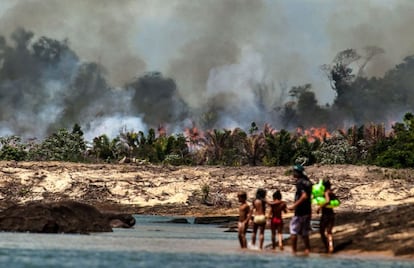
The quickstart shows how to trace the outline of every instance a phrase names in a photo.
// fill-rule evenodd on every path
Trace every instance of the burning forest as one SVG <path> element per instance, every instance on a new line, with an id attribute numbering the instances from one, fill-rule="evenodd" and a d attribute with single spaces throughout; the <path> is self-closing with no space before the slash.
<path id="1" fill-rule="evenodd" d="M 383 124 L 400 119 L 404 113 L 411 111 L 414 104 L 410 94 L 413 90 L 411 81 L 414 70 L 413 57 L 407 56 L 403 62 L 387 72 L 383 78 L 367 78 L 361 75 L 363 66 L 354 71 L 349 65 L 361 57 L 356 51 L 351 49 L 340 52 L 330 65 L 322 66 L 336 96 L 332 104 L 319 105 L 311 84 L 295 86 L 288 90 L 282 86 L 277 89 L 274 83 L 266 84 L 264 81 L 248 85 L 250 98 L 241 100 L 238 92 L 222 91 L 211 94 L 200 94 L 202 105 L 195 107 L 188 103 L 180 91 L 179 82 L 158 72 L 147 72 L 120 87 L 112 87 L 107 80 L 105 67 L 95 62 L 82 62 L 74 51 L 70 48 L 68 40 L 60 41 L 45 37 L 35 38 L 32 32 L 19 28 L 11 35 L 12 43 L 7 42 L 5 37 L 0 37 L 0 46 L 2 66 L 0 70 L 1 114 L 0 136 L 17 135 L 26 138 L 43 138 L 62 128 L 71 128 L 75 123 L 81 126 L 89 140 L 103 134 L 114 137 L 124 130 L 147 131 L 160 125 L 168 129 L 170 133 L 182 133 L 186 129 L 195 126 L 203 130 L 240 128 L 247 131 L 251 122 L 255 122 L 259 125 L 269 124 L 281 129 L 292 131 L 296 128 L 314 130 L 325 128 L 330 131 L 368 123 Z M 281 96 L 286 90 L 289 95 L 284 102 Z M 207 91 L 214 91 L 213 85 L 207 84 Z M 217 84 L 216 92 L 223 85 Z M 273 100 L 268 100 L 271 95 L 275 96 Z"/>
<path id="2" fill-rule="evenodd" d="M 354 49 L 339 52 L 331 65 L 322 66 L 331 82 L 332 90 L 336 91 L 336 97 L 332 105 L 319 106 L 310 84 L 292 87 L 289 91 L 289 101 L 266 109 L 267 92 L 275 89 L 274 85 L 261 84 L 251 85 L 251 103 L 235 105 L 237 94 L 221 93 L 207 99 L 202 109 L 194 109 L 182 98 L 176 81 L 158 72 L 147 73 L 118 88 L 111 87 L 106 79 L 106 71 L 102 65 L 91 62 L 82 62 L 66 41 L 57 41 L 44 36 L 33 41 L 34 33 L 21 28 L 12 33 L 13 44 L 9 44 L 4 37 L 0 38 L 2 65 L 0 73 L 2 147 L 0 158 L 8 160 L 61 160 L 80 161 L 90 158 L 100 161 L 116 161 L 124 157 L 179 164 L 268 165 L 285 165 L 299 161 L 309 163 L 377 163 L 394 166 L 398 165 L 378 158 L 384 152 L 388 153 L 387 145 L 394 144 L 396 137 L 401 140 L 401 133 L 411 132 L 411 113 L 406 114 L 403 123 L 385 126 L 391 115 L 398 115 L 414 106 L 408 92 L 413 91 L 410 81 L 414 68 L 414 58 L 408 57 L 382 78 L 367 78 L 355 73 L 349 65 L 361 57 Z M 77 150 L 56 155 L 56 148 L 62 148 L 63 144 Z M 403 166 L 411 166 L 408 159 L 399 159 Z"/>
<path id="3" fill-rule="evenodd" d="M 2 159 L 40 158 L 45 159 L 57 158 L 77 160 L 92 154 L 98 160 L 113 161 L 125 157 L 144 159 L 154 162 L 172 161 L 185 164 L 204 163 L 234 165 L 285 165 L 304 158 L 309 164 L 319 162 L 352 163 L 364 161 L 368 163 L 387 162 L 376 158 L 410 131 L 410 118 L 414 105 L 413 91 L 414 57 L 408 48 L 401 49 L 389 44 L 369 31 L 370 16 L 356 16 L 361 26 L 356 30 L 343 19 L 340 25 L 337 18 L 345 15 L 337 10 L 353 10 L 352 6 L 338 3 L 325 6 L 335 15 L 319 14 L 321 22 L 330 22 L 324 31 L 318 28 L 313 29 L 315 34 L 323 34 L 332 46 L 318 61 L 305 42 L 294 38 L 305 28 L 292 28 L 289 10 L 298 10 L 288 2 L 246 1 L 212 1 L 205 3 L 178 1 L 166 2 L 127 1 L 123 4 L 105 0 L 94 3 L 79 1 L 64 2 L 45 0 L 50 5 L 39 5 L 39 1 L 5 1 L 0 6 L 0 134 L 2 138 Z M 403 26 L 410 24 L 412 4 L 397 2 L 392 8 L 401 11 L 401 16 L 387 22 L 380 30 L 394 34 L 396 39 L 409 41 Z M 60 146 L 67 141 L 74 142 L 75 156 L 57 156 L 49 152 L 54 145 Z M 386 14 L 391 7 L 360 3 L 359 10 L 377 10 L 376 14 Z M 328 151 L 342 150 L 344 155 L 335 160 L 326 160 Z M 286 37 L 289 42 L 276 44 L 273 36 Z M 321 46 L 321 40 L 310 37 L 309 41 Z M 55 21 L 60 28 L 45 22 Z M 348 33 L 355 33 L 359 38 L 354 38 Z"/>

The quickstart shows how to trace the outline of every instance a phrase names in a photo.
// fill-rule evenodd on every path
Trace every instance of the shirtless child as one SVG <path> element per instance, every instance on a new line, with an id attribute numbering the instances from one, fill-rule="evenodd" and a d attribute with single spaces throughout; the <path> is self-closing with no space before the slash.
<path id="1" fill-rule="evenodd" d="M 271 222 L 270 227 L 271 225 L 271 233 L 272 247 L 274 251 L 276 248 L 276 230 L 278 234 L 278 243 L 280 250 L 283 250 L 283 237 L 282 239 L 283 225 L 282 212 L 286 213 L 287 211 L 287 206 L 285 202 L 281 200 L 282 198 L 281 193 L 278 189 L 273 195 L 273 201 L 268 202 L 268 203 L 271 207 L 271 217 L 270 215 Z"/>
<path id="2" fill-rule="evenodd" d="M 247 242 L 246 235 L 248 227 L 250 210 L 250 206 L 246 203 L 247 197 L 247 193 L 243 191 L 238 193 L 238 200 L 240 204 L 239 211 L 238 232 L 238 236 L 241 248 L 247 248 Z"/>
<path id="3" fill-rule="evenodd" d="M 252 244 L 254 246 L 255 246 L 257 233 L 259 229 L 259 245 L 260 249 L 263 249 L 264 238 L 264 234 L 266 223 L 266 217 L 265 213 L 266 209 L 266 190 L 262 189 L 258 189 L 256 194 L 256 198 L 253 203 L 253 208 L 251 214 L 252 215 L 254 215 L 253 222 Z"/>

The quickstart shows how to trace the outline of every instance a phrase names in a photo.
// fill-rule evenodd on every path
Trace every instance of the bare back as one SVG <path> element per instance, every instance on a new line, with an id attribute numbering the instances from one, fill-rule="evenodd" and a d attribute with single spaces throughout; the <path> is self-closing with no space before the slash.
<path id="1" fill-rule="evenodd" d="M 239 208 L 239 221 L 242 222 L 246 221 L 247 218 L 250 212 L 250 206 L 246 203 L 242 203 Z"/>
<path id="2" fill-rule="evenodd" d="M 255 199 L 253 203 L 253 207 L 255 211 L 255 215 L 264 215 L 265 213 L 264 203 L 263 201 L 259 199 Z"/>
<path id="3" fill-rule="evenodd" d="M 287 212 L 287 206 L 285 202 L 281 201 L 280 203 L 272 204 L 271 207 L 272 213 L 272 217 L 275 217 L 281 219 L 282 217 L 282 212 Z"/>

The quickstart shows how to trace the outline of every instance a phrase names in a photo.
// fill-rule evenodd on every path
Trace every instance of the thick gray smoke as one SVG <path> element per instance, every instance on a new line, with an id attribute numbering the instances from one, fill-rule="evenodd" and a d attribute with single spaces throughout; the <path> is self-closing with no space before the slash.
<path id="1" fill-rule="evenodd" d="M 409 0 L 326 1 L 220 0 L 197 1 L 183 0 L 132 0 L 114 1 L 110 0 L 72 1 L 48 0 L 2 0 L 0 4 L 1 67 L 0 88 L 0 135 L 11 134 L 40 138 L 60 127 L 70 128 L 74 123 L 79 123 L 89 139 L 101 134 L 116 135 L 122 128 L 136 131 L 164 125 L 168 132 L 179 131 L 193 123 L 205 128 L 238 127 L 247 128 L 253 120 L 258 124 L 268 123 L 281 129 L 280 109 L 287 102 L 296 100 L 288 95 L 290 87 L 310 83 L 320 105 L 333 102 L 336 94 L 319 67 L 332 61 L 338 51 L 350 48 L 361 50 L 367 46 L 377 46 L 386 52 L 376 55 L 364 68 L 364 76 L 381 76 L 408 55 L 414 54 L 414 34 L 411 26 L 414 3 Z"/>

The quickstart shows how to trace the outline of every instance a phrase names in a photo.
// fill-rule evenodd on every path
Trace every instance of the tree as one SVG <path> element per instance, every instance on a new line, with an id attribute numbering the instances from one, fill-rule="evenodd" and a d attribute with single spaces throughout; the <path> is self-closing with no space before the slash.
<path id="1" fill-rule="evenodd" d="M 106 161 L 110 162 L 111 161 L 117 159 L 120 153 L 118 149 L 119 149 L 119 144 L 120 138 L 118 137 L 115 138 L 111 141 L 108 137 L 108 136 L 104 134 L 102 135 L 94 138 L 92 147 L 90 151 L 90 154 L 95 156 L 96 158 L 97 159 Z"/>
<path id="2" fill-rule="evenodd" d="M 414 167 L 414 115 L 411 113 L 406 113 L 403 119 L 403 123 L 397 123 L 392 127 L 394 133 L 390 137 L 386 139 L 381 141 L 374 149 L 376 156 L 373 162 L 377 165 L 381 166 L 399 168 L 410 168 Z"/>
<path id="3" fill-rule="evenodd" d="M 7 137 L 0 137 L 0 143 L 1 147 L 0 152 L 0 159 L 3 160 L 7 160 L 22 161 L 26 159 L 27 155 L 26 146 L 22 142 L 20 137 L 16 136 L 9 136 Z"/>
<path id="4" fill-rule="evenodd" d="M 259 133 L 257 134 L 252 134 L 245 139 L 245 150 L 247 158 L 248 164 L 252 166 L 255 166 L 261 163 L 262 158 L 264 157 L 266 152 L 265 149 L 265 137 L 263 133 Z"/>
<path id="5" fill-rule="evenodd" d="M 265 134 L 266 148 L 266 154 L 264 158 L 264 161 L 266 165 L 274 166 L 287 165 L 291 164 L 293 162 L 294 150 L 294 143 L 290 133 L 283 129 L 279 132 L 274 133 L 270 132 Z"/>
<path id="6" fill-rule="evenodd" d="M 225 142 L 223 158 L 223 164 L 231 166 L 238 166 L 243 165 L 247 162 L 246 158 L 245 143 L 246 145 L 247 134 L 243 130 L 239 128 L 234 128 L 227 140 Z"/>
<path id="7" fill-rule="evenodd" d="M 214 129 L 214 130 L 206 132 L 205 139 L 205 144 L 204 144 L 206 152 L 206 156 L 208 160 L 207 162 L 210 164 L 223 164 L 223 159 L 224 151 L 226 144 L 226 143 L 229 138 L 231 134 L 231 131 L 226 129 L 220 130 Z"/>
<path id="8" fill-rule="evenodd" d="M 292 102 L 286 104 L 283 112 L 282 119 L 285 127 L 292 126 L 299 126 L 307 128 L 320 125 L 329 123 L 328 111 L 319 106 L 314 92 L 311 91 L 312 85 L 310 84 L 304 84 L 306 85 L 292 87 L 289 92 L 290 96 L 294 99 Z"/>
<path id="9" fill-rule="evenodd" d="M 86 146 L 85 142 L 83 138 L 83 133 L 75 125 L 73 130 L 74 131 L 70 132 L 66 129 L 61 129 L 49 136 L 37 147 L 32 150 L 31 155 L 37 155 L 37 160 L 54 161 L 64 161 L 79 162 L 85 160 Z"/>
<path id="10" fill-rule="evenodd" d="M 169 136 L 158 137 L 155 143 L 156 148 L 158 157 L 160 161 L 170 164 L 175 165 L 180 165 L 184 164 L 188 162 L 189 150 L 185 137 L 181 134 L 177 135 L 173 135 Z"/>
<path id="11" fill-rule="evenodd" d="M 76 61 L 78 61 L 78 57 L 68 46 L 68 40 L 60 41 L 43 36 L 42 35 L 32 46 L 33 52 L 33 56 L 43 63 L 50 64 L 56 64 L 60 61 L 65 57 L 71 58 Z"/>
<path id="12" fill-rule="evenodd" d="M 354 91 L 351 85 L 354 80 L 355 80 L 355 76 L 351 67 L 350 68 L 350 64 L 356 61 L 362 57 L 357 53 L 355 49 L 347 49 L 338 53 L 331 64 L 326 64 L 321 66 L 321 69 L 326 73 L 329 80 L 331 84 L 332 89 L 336 91 L 336 95 L 333 106 L 338 112 L 341 119 L 350 114 L 353 116 L 352 101 L 354 97 Z"/>
<path id="13" fill-rule="evenodd" d="M 356 163 L 357 159 L 357 148 L 349 144 L 345 136 L 339 132 L 335 132 L 331 138 L 327 139 L 323 142 L 321 144 L 318 149 L 313 152 L 313 156 L 314 155 L 318 163 L 325 164 L 352 164 Z"/>
<path id="14" fill-rule="evenodd" d="M 301 137 L 296 137 L 294 144 L 294 153 L 293 158 L 295 163 L 301 163 L 305 162 L 307 165 L 311 165 L 315 163 L 316 163 L 317 160 L 313 152 L 318 149 L 321 143 L 320 139 L 316 139 L 312 142 L 308 141 L 307 137 L 305 136 L 299 136 Z"/>

